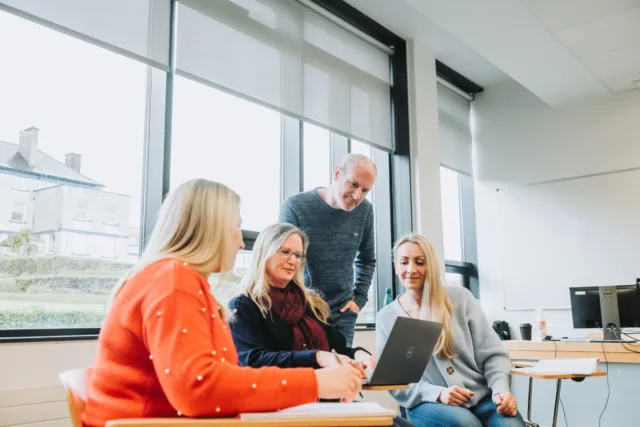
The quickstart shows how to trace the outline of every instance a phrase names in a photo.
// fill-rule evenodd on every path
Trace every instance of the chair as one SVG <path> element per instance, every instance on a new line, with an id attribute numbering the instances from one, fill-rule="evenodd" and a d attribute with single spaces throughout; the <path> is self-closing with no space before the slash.
<path id="1" fill-rule="evenodd" d="M 358 427 L 389 426 L 393 425 L 393 417 L 389 416 L 352 418 L 315 418 L 280 420 L 257 420 L 243 421 L 238 418 L 198 419 L 180 418 L 153 418 L 113 420 L 107 422 L 106 427 L 143 427 L 150 426 L 173 427 L 224 427 L 231 426 L 264 427 Z M 82 414 L 86 404 L 92 371 L 90 367 L 60 372 L 59 377 L 64 387 L 71 420 L 74 427 L 83 427 L 82 420 Z"/>
<path id="2" fill-rule="evenodd" d="M 71 420 L 74 427 L 83 427 L 82 420 L 82 414 L 84 410 L 88 394 L 89 385 L 92 372 L 92 368 L 81 368 L 63 372 L 59 374 L 59 378 L 62 383 L 65 390 L 66 398 Z"/>

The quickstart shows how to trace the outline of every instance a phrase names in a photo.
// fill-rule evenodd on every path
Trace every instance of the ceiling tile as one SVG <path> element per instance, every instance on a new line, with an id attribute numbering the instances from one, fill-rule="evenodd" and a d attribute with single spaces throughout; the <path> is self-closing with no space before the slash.
<path id="1" fill-rule="evenodd" d="M 579 58 L 603 53 L 636 44 L 640 44 L 640 7 L 602 18 L 555 33 L 559 40 Z"/>
<path id="2" fill-rule="evenodd" d="M 538 19 L 541 23 L 553 32 L 565 29 L 591 21 L 595 19 L 622 12 L 636 7 L 640 7 L 640 0 L 520 0 Z"/>
<path id="3" fill-rule="evenodd" d="M 639 89 L 633 81 L 640 80 L 640 70 L 638 72 L 618 77 L 611 79 L 605 81 L 605 84 L 615 93 Z"/>
<path id="4" fill-rule="evenodd" d="M 613 78 L 635 73 L 640 71 L 640 44 L 636 44 L 628 47 L 600 54 L 582 58 L 583 63 L 597 76 L 604 80 L 614 79 Z"/>

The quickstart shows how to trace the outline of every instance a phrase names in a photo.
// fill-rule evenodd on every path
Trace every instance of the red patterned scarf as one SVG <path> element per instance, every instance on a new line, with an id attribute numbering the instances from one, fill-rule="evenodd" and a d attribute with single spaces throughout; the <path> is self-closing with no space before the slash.
<path id="1" fill-rule="evenodd" d="M 308 302 L 306 301 L 304 293 L 300 287 L 291 281 L 284 289 L 271 287 L 272 312 L 286 324 L 293 327 L 293 351 L 308 350 L 318 350 L 329 351 L 329 345 L 327 335 L 321 324 L 314 318 L 307 313 Z"/>

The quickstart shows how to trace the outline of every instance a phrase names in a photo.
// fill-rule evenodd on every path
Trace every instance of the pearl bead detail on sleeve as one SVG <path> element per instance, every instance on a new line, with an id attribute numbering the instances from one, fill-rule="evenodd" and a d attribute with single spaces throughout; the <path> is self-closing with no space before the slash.
<path id="1" fill-rule="evenodd" d="M 197 378 L 198 381 L 202 381 L 203 378 L 202 375 L 199 375 Z"/>
<path id="2" fill-rule="evenodd" d="M 252 386 L 253 389 L 256 389 L 257 388 L 257 384 L 255 383 L 253 383 Z"/>
<path id="3" fill-rule="evenodd" d="M 221 411 L 220 407 L 217 407 L 216 410 L 216 412 L 220 412 Z"/>
<path id="4" fill-rule="evenodd" d="M 188 332 L 186 328 L 182 330 L 182 333 L 185 334 Z"/>
<path id="5" fill-rule="evenodd" d="M 165 374 L 169 374 L 170 372 L 170 370 L 171 369 L 167 368 L 164 370 Z"/>
<path id="6" fill-rule="evenodd" d="M 286 380 L 282 380 L 282 385 L 286 385 L 287 383 L 287 381 Z"/>

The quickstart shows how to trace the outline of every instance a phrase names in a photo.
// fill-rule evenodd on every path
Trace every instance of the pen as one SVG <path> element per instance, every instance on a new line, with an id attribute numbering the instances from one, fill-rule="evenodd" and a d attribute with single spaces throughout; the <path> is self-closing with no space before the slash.
<path id="1" fill-rule="evenodd" d="M 337 363 L 341 365 L 342 363 L 342 361 L 340 359 L 338 353 L 334 350 L 336 349 L 332 349 L 331 351 L 334 355 L 336 359 Z M 359 392 L 359 395 L 363 400 L 364 398 L 361 392 Z"/>

